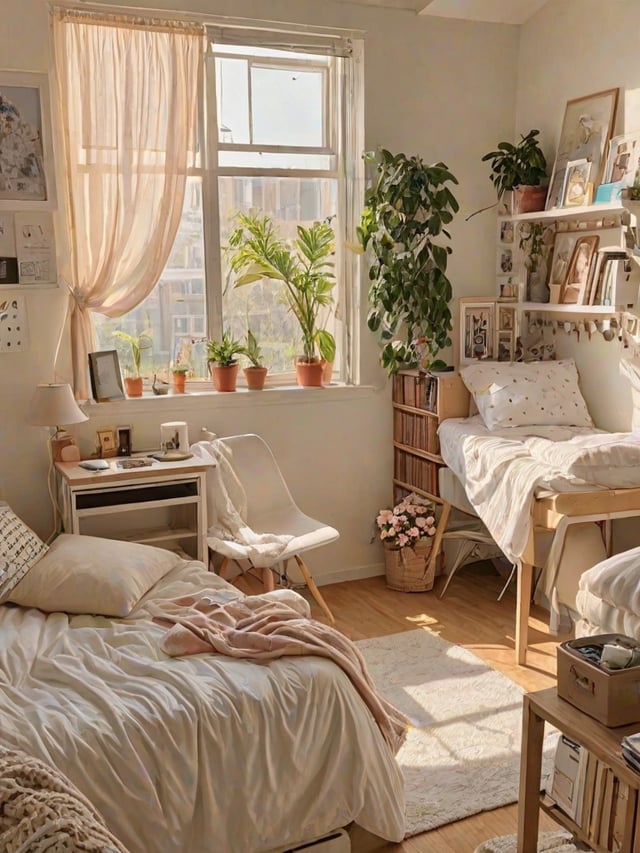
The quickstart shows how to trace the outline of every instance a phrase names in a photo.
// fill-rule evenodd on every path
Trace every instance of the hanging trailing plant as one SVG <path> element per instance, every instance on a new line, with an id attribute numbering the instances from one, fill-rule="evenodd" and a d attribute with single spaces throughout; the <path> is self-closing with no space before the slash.
<path id="1" fill-rule="evenodd" d="M 446 229 L 459 209 L 458 202 L 447 185 L 459 183 L 445 164 L 426 165 L 419 156 L 394 155 L 382 148 L 377 157 L 368 153 L 364 158 L 377 165 L 377 182 L 366 191 L 358 237 L 363 250 L 369 248 L 374 258 L 370 271 L 368 327 L 380 337 L 382 345 L 381 363 L 391 374 L 406 366 L 423 366 L 437 369 L 446 366 L 437 356 L 441 349 L 451 345 L 452 320 L 449 305 L 452 295 L 452 288 L 446 272 L 450 246 L 442 243 L 442 238 L 451 239 Z"/>

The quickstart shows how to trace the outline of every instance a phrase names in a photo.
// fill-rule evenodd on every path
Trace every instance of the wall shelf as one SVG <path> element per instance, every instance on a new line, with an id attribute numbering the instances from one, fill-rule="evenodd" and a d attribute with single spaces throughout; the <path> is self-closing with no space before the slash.
<path id="1" fill-rule="evenodd" d="M 531 221 L 549 221 L 571 219 L 587 219 L 596 218 L 608 215 L 619 215 L 629 208 L 630 203 L 626 199 L 624 204 L 619 200 L 614 202 L 576 207 L 555 208 L 548 210 L 519 214 L 498 216 L 499 221 L 512 221 L 516 222 Z M 640 201 L 635 203 L 640 207 Z"/>

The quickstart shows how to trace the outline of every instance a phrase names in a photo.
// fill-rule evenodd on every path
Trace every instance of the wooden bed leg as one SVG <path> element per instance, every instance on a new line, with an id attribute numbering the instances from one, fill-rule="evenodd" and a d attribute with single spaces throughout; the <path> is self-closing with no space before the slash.
<path id="1" fill-rule="evenodd" d="M 218 574 L 221 578 L 226 579 L 226 570 L 229 564 L 229 558 L 225 556 L 222 561 L 218 570 Z"/>
<path id="2" fill-rule="evenodd" d="M 515 639 L 516 662 L 520 665 L 525 665 L 528 640 L 528 625 L 533 579 L 533 564 L 523 562 L 518 569 L 517 588 L 517 597 Z"/>
<path id="3" fill-rule="evenodd" d="M 313 597 L 325 614 L 332 625 L 335 625 L 335 619 L 332 613 L 321 594 L 312 577 L 307 566 L 299 556 L 295 554 L 295 559 L 306 583 Z"/>
<path id="4" fill-rule="evenodd" d="M 275 577 L 274 573 L 271 568 L 263 567 L 261 571 L 262 571 L 262 581 L 266 591 L 269 592 L 275 590 Z"/>
<path id="5" fill-rule="evenodd" d="M 436 563 L 441 550 L 443 536 L 446 531 L 447 526 L 451 510 L 451 504 L 447 502 L 443 502 L 442 508 L 440 517 L 435 534 L 432 541 L 431 552 L 427 570 L 427 576 L 435 577 Z"/>

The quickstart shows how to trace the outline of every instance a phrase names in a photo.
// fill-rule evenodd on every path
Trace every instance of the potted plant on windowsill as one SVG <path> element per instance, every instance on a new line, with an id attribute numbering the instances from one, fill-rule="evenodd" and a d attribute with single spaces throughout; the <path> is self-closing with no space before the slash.
<path id="1" fill-rule="evenodd" d="M 250 364 L 242 369 L 247 383 L 248 390 L 262 390 L 264 387 L 268 369 L 263 362 L 262 352 L 256 337 L 249 327 L 246 337 L 246 344 L 244 348 L 244 354 L 249 360 Z"/>
<path id="2" fill-rule="evenodd" d="M 130 348 L 132 368 L 131 375 L 124 378 L 125 388 L 128 397 L 141 397 L 143 393 L 143 379 L 141 373 L 142 350 L 152 348 L 152 330 L 149 327 L 138 335 L 132 335 L 121 330 L 114 331 L 114 335 L 128 344 Z"/>
<path id="3" fill-rule="evenodd" d="M 544 210 L 548 188 L 542 183 L 547 176 L 547 166 L 545 157 L 538 143 L 539 130 L 533 128 L 526 135 L 522 135 L 519 143 L 500 142 L 495 150 L 488 153 L 481 158 L 483 162 L 491 161 L 491 180 L 498 193 L 498 203 L 506 192 L 513 191 L 513 214 L 517 214 Z"/>
<path id="4" fill-rule="evenodd" d="M 335 285 L 331 258 L 334 251 L 334 232 L 328 222 L 316 222 L 309 228 L 297 225 L 297 238 L 289 242 L 280 237 L 270 217 L 258 213 L 238 214 L 236 227 L 229 240 L 231 269 L 236 275 L 236 288 L 263 279 L 282 283 L 285 299 L 300 328 L 304 352 L 295 363 L 298 384 L 308 387 L 322 387 L 323 360 L 332 362 L 335 357 L 335 338 L 319 324 L 319 310 L 333 302 L 332 290 Z"/>
<path id="5" fill-rule="evenodd" d="M 220 392 L 231 392 L 236 390 L 238 369 L 239 367 L 236 356 L 245 353 L 243 345 L 231 335 L 230 330 L 224 330 L 220 340 L 210 339 L 206 344 L 208 363 L 215 389 Z"/>
<path id="6" fill-rule="evenodd" d="M 369 153 L 366 158 L 377 165 L 377 182 L 367 190 L 358 235 L 362 250 L 369 250 L 373 257 L 370 272 L 368 328 L 379 335 L 382 346 L 380 361 L 391 375 L 403 367 L 426 367 L 440 369 L 446 366 L 438 357 L 440 350 L 451 345 L 452 318 L 449 306 L 453 290 L 445 272 L 451 247 L 442 244 L 442 237 L 451 238 L 446 228 L 460 207 L 448 185 L 457 181 L 444 164 L 426 165 L 419 156 L 408 157 L 402 153 L 395 155 L 382 148 L 378 157 Z"/>
<path id="7" fill-rule="evenodd" d="M 185 393 L 186 381 L 187 376 L 190 371 L 190 365 L 182 363 L 178 363 L 173 365 L 171 369 L 173 386 L 174 393 L 180 394 Z"/>

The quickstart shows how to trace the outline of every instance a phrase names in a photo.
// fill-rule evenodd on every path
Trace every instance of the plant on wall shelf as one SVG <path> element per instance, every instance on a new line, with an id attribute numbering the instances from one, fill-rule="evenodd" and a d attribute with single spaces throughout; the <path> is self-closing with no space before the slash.
<path id="1" fill-rule="evenodd" d="M 538 138 L 539 130 L 533 128 L 527 135 L 522 135 L 519 143 L 500 142 L 496 150 L 488 153 L 481 158 L 483 162 L 491 161 L 491 181 L 497 191 L 498 201 L 502 198 L 504 192 L 523 185 L 530 186 L 539 186 L 547 175 L 547 166 L 545 157 L 539 146 Z"/>
<path id="2" fill-rule="evenodd" d="M 439 351 L 451 345 L 452 320 L 449 306 L 453 290 L 446 274 L 450 246 L 442 243 L 442 238 L 451 239 L 446 228 L 460 208 L 448 185 L 459 183 L 444 163 L 426 165 L 419 156 L 409 157 L 402 153 L 394 155 L 382 148 L 378 156 L 369 153 L 364 157 L 377 165 L 377 182 L 367 190 L 358 235 L 362 249 L 371 251 L 368 327 L 382 339 L 381 363 L 391 374 L 405 366 L 423 366 L 438 369 L 446 365 L 437 358 Z"/>

